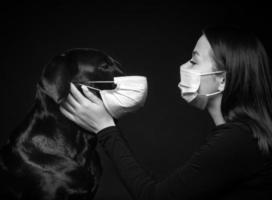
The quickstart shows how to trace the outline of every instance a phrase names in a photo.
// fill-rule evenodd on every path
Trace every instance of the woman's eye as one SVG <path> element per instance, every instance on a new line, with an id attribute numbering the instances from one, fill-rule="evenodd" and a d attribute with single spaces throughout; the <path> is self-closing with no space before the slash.
<path id="1" fill-rule="evenodd" d="M 193 65 L 194 65 L 196 64 L 197 63 L 192 60 L 188 61 Z"/>

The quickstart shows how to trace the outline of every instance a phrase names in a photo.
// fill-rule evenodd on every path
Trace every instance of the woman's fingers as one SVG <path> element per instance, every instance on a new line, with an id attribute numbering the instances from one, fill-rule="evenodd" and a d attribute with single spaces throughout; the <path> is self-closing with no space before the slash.
<path id="1" fill-rule="evenodd" d="M 75 109 L 77 108 L 75 108 L 67 101 L 63 102 L 61 105 L 63 108 L 71 113 L 75 113 Z"/>
<path id="2" fill-rule="evenodd" d="M 85 94 L 88 99 L 94 103 L 98 104 L 102 104 L 103 102 L 95 95 L 90 91 L 89 90 L 86 86 L 82 85 L 84 86 L 81 86 L 82 89 L 84 94 Z"/>
<path id="3" fill-rule="evenodd" d="M 83 103 L 86 99 L 80 92 L 79 90 L 78 92 L 78 90 L 72 82 L 70 85 L 70 91 L 76 101 L 80 103 Z"/>
<path id="4" fill-rule="evenodd" d="M 62 106 L 60 106 L 60 111 L 64 116 L 73 121 L 75 121 L 74 115 L 69 112 Z"/>
<path id="5" fill-rule="evenodd" d="M 110 115 L 106 110 L 102 101 L 94 94 L 85 87 L 83 85 L 82 89 L 84 94 L 77 90 L 77 89 L 71 82 L 71 94 L 69 94 L 66 101 L 62 102 L 60 107 L 60 111 L 65 117 L 74 122 L 81 127 L 89 131 L 96 133 L 105 128 L 110 126 L 114 126 L 115 124 L 112 117 Z"/>
<path id="6" fill-rule="evenodd" d="M 75 100 L 74 96 L 69 93 L 67 97 L 65 102 L 69 103 L 72 107 L 76 109 L 76 108 L 80 106 L 80 104 Z"/>

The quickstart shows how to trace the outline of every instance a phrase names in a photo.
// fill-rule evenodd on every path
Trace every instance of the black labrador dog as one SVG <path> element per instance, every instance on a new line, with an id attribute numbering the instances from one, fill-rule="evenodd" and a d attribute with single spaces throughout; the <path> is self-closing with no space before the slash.
<path id="1" fill-rule="evenodd" d="M 19 126 L 11 133 L 7 142 L 1 149 L 0 154 L 0 199 L 49 200 L 89 200 L 93 199 L 97 189 L 102 171 L 99 158 L 96 149 L 97 139 L 94 133 L 87 132 L 75 124 L 64 117 L 59 110 L 59 105 L 63 99 L 67 97 L 70 87 L 70 82 L 88 83 L 88 81 L 106 80 L 113 80 L 113 76 L 120 76 L 124 75 L 120 68 L 120 64 L 108 55 L 98 50 L 90 49 L 72 49 L 54 57 L 44 68 L 39 82 L 37 88 L 34 106 L 31 111 Z M 102 89 L 110 89 L 114 87 L 114 84 L 88 84 L 90 85 Z"/>

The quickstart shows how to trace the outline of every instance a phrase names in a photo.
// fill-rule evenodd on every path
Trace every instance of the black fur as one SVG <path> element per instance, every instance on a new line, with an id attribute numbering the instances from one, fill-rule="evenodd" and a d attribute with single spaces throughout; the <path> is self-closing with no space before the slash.
<path id="1" fill-rule="evenodd" d="M 72 49 L 61 54 L 53 58 L 44 68 L 40 81 L 37 85 L 37 89 L 35 102 L 31 111 L 16 130 L 11 133 L 9 138 L 5 145 L 1 148 L 0 155 L 0 199 L 49 200 L 70 200 L 93 199 L 97 189 L 102 170 L 96 150 L 97 139 L 95 134 L 87 132 L 64 117 L 59 110 L 59 105 L 62 100 L 66 98 L 69 92 L 70 82 L 84 82 L 94 80 L 113 80 L 113 77 L 123 75 L 118 63 L 106 54 L 97 50 L 89 49 Z"/>

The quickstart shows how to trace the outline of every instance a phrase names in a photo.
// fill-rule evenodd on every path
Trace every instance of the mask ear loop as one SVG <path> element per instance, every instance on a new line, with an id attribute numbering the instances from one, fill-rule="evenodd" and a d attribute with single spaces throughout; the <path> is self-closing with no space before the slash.
<path id="1" fill-rule="evenodd" d="M 114 83 L 114 81 L 88 81 L 85 83 Z"/>
<path id="2" fill-rule="evenodd" d="M 98 91 L 102 91 L 100 89 L 93 87 L 83 84 L 79 83 L 76 83 L 77 85 L 84 86 L 90 89 L 91 89 Z"/>
<path id="3" fill-rule="evenodd" d="M 98 91 L 102 91 L 102 90 L 88 85 L 80 83 L 81 82 L 76 82 L 74 83 L 82 86 L 86 86 L 87 88 L 92 89 Z M 87 83 L 114 83 L 114 81 L 86 81 L 88 82 L 84 82 Z"/>
<path id="4" fill-rule="evenodd" d="M 223 91 L 216 91 L 216 92 L 208 94 L 197 94 L 200 96 L 206 96 L 207 97 L 215 95 L 220 93 Z M 216 74 L 223 73 L 227 73 L 224 71 L 218 71 L 211 73 L 207 73 L 201 74 L 202 76 Z"/>
<path id="5" fill-rule="evenodd" d="M 204 76 L 216 74 L 224 73 L 226 71 L 218 71 L 214 72 L 210 72 L 199 74 L 202 76 Z"/>
<path id="6" fill-rule="evenodd" d="M 113 83 L 117 86 L 113 89 L 110 90 L 116 90 L 117 89 L 119 84 L 114 81 L 88 81 L 85 83 Z M 101 91 L 101 89 L 96 88 L 86 85 L 84 85 L 88 88 L 89 88 L 99 91 Z M 130 91 L 134 89 L 121 89 L 124 90 L 129 90 Z M 78 84 L 83 85 L 85 84 L 78 83 Z M 137 91 L 139 90 L 135 90 L 133 91 Z"/>
<path id="7" fill-rule="evenodd" d="M 215 95 L 221 93 L 223 91 L 218 91 L 213 93 L 207 94 L 199 94 L 197 95 L 203 96 L 207 96 L 207 97 Z"/>

